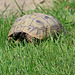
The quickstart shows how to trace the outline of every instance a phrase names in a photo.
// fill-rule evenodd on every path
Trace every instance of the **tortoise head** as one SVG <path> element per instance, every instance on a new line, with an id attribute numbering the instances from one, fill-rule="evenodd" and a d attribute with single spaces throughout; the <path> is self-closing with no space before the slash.
<path id="1" fill-rule="evenodd" d="M 14 40 L 18 43 L 18 41 L 22 41 L 25 37 L 25 34 L 27 34 L 21 31 L 19 32 L 20 31 L 15 31 L 14 33 L 9 36 L 8 35 L 8 39 L 10 42 Z"/>

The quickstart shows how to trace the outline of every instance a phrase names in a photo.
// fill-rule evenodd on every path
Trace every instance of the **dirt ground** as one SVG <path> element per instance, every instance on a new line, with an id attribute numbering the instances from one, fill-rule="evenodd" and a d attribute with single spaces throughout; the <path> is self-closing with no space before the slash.
<path id="1" fill-rule="evenodd" d="M 17 3 L 17 2 L 21 9 L 23 9 L 24 11 L 28 11 L 29 9 L 34 10 L 35 9 L 35 5 L 34 4 L 38 5 L 37 4 L 40 4 L 41 6 L 46 6 L 49 5 L 49 6 L 52 6 L 52 0 L 16 0 Z M 5 11 L 5 9 L 6 9 L 6 13 L 8 11 L 9 12 L 9 10 L 19 10 L 18 6 L 16 5 L 15 0 L 0 0 L 0 16 L 2 12 Z M 7 8 L 7 9 L 6 8 Z"/>

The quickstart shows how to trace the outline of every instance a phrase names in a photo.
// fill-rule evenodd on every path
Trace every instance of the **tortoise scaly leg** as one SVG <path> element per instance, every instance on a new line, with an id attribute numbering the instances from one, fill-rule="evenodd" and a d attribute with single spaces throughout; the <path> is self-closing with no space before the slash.
<path id="1" fill-rule="evenodd" d="M 35 38 L 34 38 L 31 36 L 27 34 L 26 35 L 26 40 L 29 42 L 33 42 L 31 43 L 35 44 Z"/>

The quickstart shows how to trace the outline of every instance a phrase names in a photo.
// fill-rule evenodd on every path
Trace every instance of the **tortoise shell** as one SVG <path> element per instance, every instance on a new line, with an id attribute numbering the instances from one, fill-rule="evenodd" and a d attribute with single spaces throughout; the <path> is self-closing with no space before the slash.
<path id="1" fill-rule="evenodd" d="M 33 13 L 35 14 L 25 15 L 16 20 L 13 25 L 10 31 L 9 30 L 8 39 L 10 39 L 12 37 L 16 36 L 17 38 L 22 37 L 26 37 L 27 35 L 27 40 L 29 37 L 29 42 L 32 38 L 30 37 L 33 37 L 41 40 L 41 39 L 45 37 L 45 35 L 48 37 L 50 31 L 52 35 L 54 32 L 59 32 L 63 31 L 64 33 L 65 29 L 64 28 L 58 20 L 52 16 L 46 15 L 47 14 L 37 13 Z M 23 36 L 24 35 L 26 36 Z"/>

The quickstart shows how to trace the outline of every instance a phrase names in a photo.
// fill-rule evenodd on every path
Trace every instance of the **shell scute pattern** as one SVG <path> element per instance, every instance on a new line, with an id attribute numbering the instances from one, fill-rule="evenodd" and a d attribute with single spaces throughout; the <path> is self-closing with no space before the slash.
<path id="1" fill-rule="evenodd" d="M 21 17 L 19 19 L 16 20 L 11 29 L 10 32 L 9 32 L 8 37 L 10 37 L 10 35 L 12 35 L 14 32 L 16 32 L 16 31 L 21 31 L 24 32 L 30 35 L 30 36 L 35 37 L 35 38 L 42 39 L 45 36 L 45 32 L 47 28 L 49 31 L 52 30 L 53 31 L 54 30 L 60 31 L 61 28 L 60 27 L 62 27 L 62 25 L 60 23 L 57 19 L 55 19 L 53 16 L 49 16 L 45 14 L 42 14 L 42 13 L 35 13 L 35 14 L 31 14 L 31 15 L 25 15 L 23 17 Z M 57 27 L 59 30 L 57 30 Z M 55 26 L 57 26 L 55 27 Z M 47 32 L 49 32 L 47 31 Z M 60 29 L 59 28 L 60 28 Z"/>
<path id="2" fill-rule="evenodd" d="M 32 15 L 30 19 L 29 17 L 30 17 L 29 15 L 27 20 L 27 17 L 25 21 L 28 22 L 26 23 L 24 23 L 24 27 L 23 31 L 31 35 L 31 36 L 35 35 L 33 36 L 38 38 L 43 35 L 41 34 L 44 34 L 45 30 L 45 29 L 48 25 L 48 23 L 38 14 L 39 15 L 36 14 L 34 15 Z M 42 14 L 42 16 L 43 16 L 43 15 Z M 29 25 L 28 23 L 29 22 Z M 22 25 L 22 24 L 21 23 L 21 25 Z M 46 25 L 47 25 L 47 26 L 46 27 Z"/>
<path id="3" fill-rule="evenodd" d="M 55 18 L 54 20 L 52 16 L 45 16 L 44 18 L 50 26 L 56 25 Z"/>
<path id="4" fill-rule="evenodd" d="M 41 17 L 37 17 L 39 18 L 34 19 L 31 25 L 32 26 L 39 28 L 45 28 L 45 24 L 48 24 L 45 22 L 44 21 Z"/>

